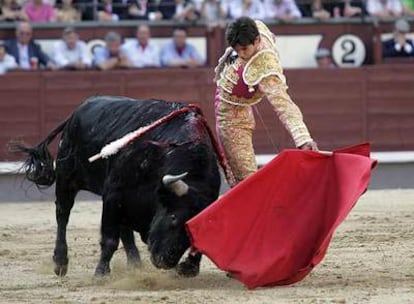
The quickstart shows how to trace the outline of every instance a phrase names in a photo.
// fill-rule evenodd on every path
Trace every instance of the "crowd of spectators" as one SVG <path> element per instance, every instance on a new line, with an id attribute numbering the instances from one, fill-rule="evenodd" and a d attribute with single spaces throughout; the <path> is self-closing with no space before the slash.
<path id="1" fill-rule="evenodd" d="M 223 25 L 226 21 L 243 16 L 248 16 L 255 19 L 268 20 L 278 20 L 286 22 L 303 17 L 311 17 L 322 20 L 330 18 L 344 17 L 348 18 L 367 15 L 383 18 L 407 16 L 414 16 L 414 0 L 409 0 L 0 0 L 0 21 L 60 22 L 72 22 L 94 20 L 109 22 L 116 22 L 120 20 L 168 20 L 194 22 L 199 20 L 207 22 L 208 26 Z"/>
<path id="2" fill-rule="evenodd" d="M 105 70 L 116 68 L 133 68 L 171 66 L 192 67 L 204 65 L 204 61 L 194 46 L 187 42 L 185 27 L 175 27 L 170 41 L 161 48 L 151 41 L 150 25 L 153 20 L 172 20 L 178 23 L 203 20 L 209 30 L 216 26 L 225 27 L 228 21 L 243 16 L 264 20 L 276 20 L 287 22 L 304 17 L 310 17 L 322 20 L 341 17 L 348 18 L 369 15 L 379 18 L 392 18 L 397 20 L 393 37 L 383 43 L 383 57 L 409 57 L 414 56 L 413 42 L 405 36 L 410 31 L 409 24 L 401 18 L 407 16 L 414 16 L 414 0 L 0 0 L 0 22 L 16 21 L 16 37 L 0 45 L 0 74 L 10 69 L 21 69 L 25 70 L 41 68 L 54 69 L 77 69 L 95 68 Z M 56 42 L 52 54 L 46 54 L 32 38 L 32 29 L 31 24 L 39 22 L 77 22 L 87 20 L 98 20 L 104 22 L 115 22 L 126 19 L 149 20 L 147 24 L 137 27 L 136 38 L 124 43 L 123 38 L 117 32 L 109 32 L 105 38 L 105 46 L 95 48 L 92 55 L 85 42 L 81 40 L 75 29 L 71 27 L 65 29 L 60 40 Z M 318 50 L 314 58 L 320 67 L 324 66 L 333 67 L 332 58 L 326 55 L 328 50 Z"/>
<path id="3" fill-rule="evenodd" d="M 60 69 L 67 70 L 81 70 L 93 68 L 103 70 L 123 68 L 168 67 L 195 67 L 205 65 L 205 60 L 193 45 L 187 41 L 187 30 L 183 27 L 178 26 L 173 29 L 170 41 L 160 47 L 151 41 L 151 33 L 149 25 L 138 25 L 136 32 L 136 37 L 125 42 L 121 36 L 115 31 L 109 31 L 105 37 L 105 45 L 95 47 L 91 53 L 86 44 L 79 36 L 74 27 L 68 27 L 63 30 L 62 37 L 54 43 L 52 54 L 46 54 L 41 47 L 32 37 L 33 32 L 30 22 L 22 21 L 16 26 L 16 37 L 0 44 L 0 75 L 11 69 L 30 70 L 45 69 L 56 70 Z"/>

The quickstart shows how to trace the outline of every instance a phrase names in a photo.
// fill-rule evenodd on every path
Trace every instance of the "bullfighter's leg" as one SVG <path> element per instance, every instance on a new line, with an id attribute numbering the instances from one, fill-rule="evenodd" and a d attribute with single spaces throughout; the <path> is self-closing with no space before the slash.
<path id="1" fill-rule="evenodd" d="M 217 135 L 233 173 L 237 183 L 249 176 L 257 171 L 257 166 L 253 144 L 252 137 L 255 126 L 254 116 L 251 108 L 232 105 L 225 102 L 218 102 L 216 105 L 216 109 Z"/>
<path id="2" fill-rule="evenodd" d="M 55 270 L 56 275 L 60 276 L 64 276 L 67 272 L 68 268 L 67 245 L 66 236 L 66 229 L 68 222 L 71 210 L 74 204 L 74 200 L 76 195 L 79 190 L 74 187 L 70 185 L 73 184 L 67 181 L 67 180 L 57 176 L 56 183 L 56 202 L 55 200 L 56 210 L 57 232 L 53 259 L 55 264 Z"/>
<path id="3" fill-rule="evenodd" d="M 121 226 L 120 235 L 126 254 L 127 258 L 127 263 L 129 267 L 134 268 L 141 265 L 141 260 L 138 249 L 136 245 L 133 230 L 132 230 L 125 226 Z"/>
<path id="4" fill-rule="evenodd" d="M 120 201 L 112 191 L 112 194 L 109 190 L 108 195 L 103 194 L 103 207 L 101 229 L 101 254 L 100 259 L 95 272 L 95 276 L 102 276 L 110 274 L 110 262 L 112 257 L 114 253 L 117 249 L 119 244 L 120 238 L 121 223 L 120 219 L 121 215 L 120 213 L 121 209 Z"/>
<path id="5" fill-rule="evenodd" d="M 197 276 L 199 274 L 201 258 L 202 258 L 202 254 L 199 252 L 195 250 L 190 250 L 190 251 L 186 259 L 182 262 L 177 265 L 177 272 L 180 276 L 191 277 Z"/>

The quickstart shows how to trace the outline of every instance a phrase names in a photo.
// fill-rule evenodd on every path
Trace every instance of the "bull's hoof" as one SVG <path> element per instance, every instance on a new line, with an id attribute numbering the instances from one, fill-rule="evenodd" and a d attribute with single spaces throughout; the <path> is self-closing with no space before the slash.
<path id="1" fill-rule="evenodd" d="M 111 271 L 109 265 L 98 265 L 95 271 L 95 277 L 102 277 L 109 276 Z"/>
<path id="2" fill-rule="evenodd" d="M 133 270 L 141 267 L 142 265 L 142 263 L 140 259 L 128 259 L 127 262 L 127 268 Z"/>
<path id="3" fill-rule="evenodd" d="M 127 268 L 130 269 L 136 269 L 142 266 L 142 264 L 140 256 L 137 250 L 136 252 L 133 251 L 127 253 Z"/>
<path id="4" fill-rule="evenodd" d="M 54 271 L 57 276 L 62 277 L 66 275 L 68 268 L 68 264 L 64 265 L 55 265 Z"/>
<path id="5" fill-rule="evenodd" d="M 177 272 L 180 276 L 187 277 L 194 277 L 198 275 L 200 270 L 200 268 L 199 263 L 195 263 L 186 259 L 186 260 L 178 264 L 176 268 Z"/>
<path id="6" fill-rule="evenodd" d="M 59 258 L 59 259 L 55 256 L 53 256 L 53 260 L 55 264 L 55 266 L 54 271 L 56 275 L 62 277 L 66 275 L 67 274 L 68 266 L 68 258 Z"/>

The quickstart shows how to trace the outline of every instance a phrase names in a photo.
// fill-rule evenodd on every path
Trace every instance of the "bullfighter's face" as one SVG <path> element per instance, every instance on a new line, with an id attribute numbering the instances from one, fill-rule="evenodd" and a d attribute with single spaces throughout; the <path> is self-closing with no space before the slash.
<path id="1" fill-rule="evenodd" d="M 154 265 L 159 268 L 167 269 L 175 267 L 184 253 L 190 247 L 190 240 L 185 228 L 185 224 L 196 212 L 193 207 L 194 193 L 183 181 L 179 180 L 166 187 L 164 186 L 160 191 L 158 206 L 157 211 L 152 222 L 148 238 L 148 247 L 151 254 L 151 259 Z"/>
<path id="2" fill-rule="evenodd" d="M 244 45 L 236 44 L 234 48 L 237 54 L 242 60 L 247 61 L 250 59 L 258 52 L 260 44 L 260 37 L 257 37 L 252 44 L 246 45 Z"/>

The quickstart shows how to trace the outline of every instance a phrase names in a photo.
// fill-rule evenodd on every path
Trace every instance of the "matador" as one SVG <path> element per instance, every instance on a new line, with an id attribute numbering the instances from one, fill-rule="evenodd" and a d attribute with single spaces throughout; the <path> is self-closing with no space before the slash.
<path id="1" fill-rule="evenodd" d="M 216 128 L 219 141 L 233 173 L 234 180 L 229 182 L 232 186 L 258 170 L 252 140 L 255 123 L 252 106 L 260 102 L 265 95 L 283 124 L 290 134 L 296 146 L 301 149 L 312 150 L 317 150 L 317 146 L 311 137 L 309 130 L 305 124 L 300 110 L 287 93 L 287 85 L 276 47 L 276 40 L 274 35 L 263 22 L 253 20 L 247 17 L 241 17 L 228 26 L 226 38 L 229 45 L 224 54 L 220 59 L 215 70 L 215 79 L 217 86 L 215 100 Z"/>

